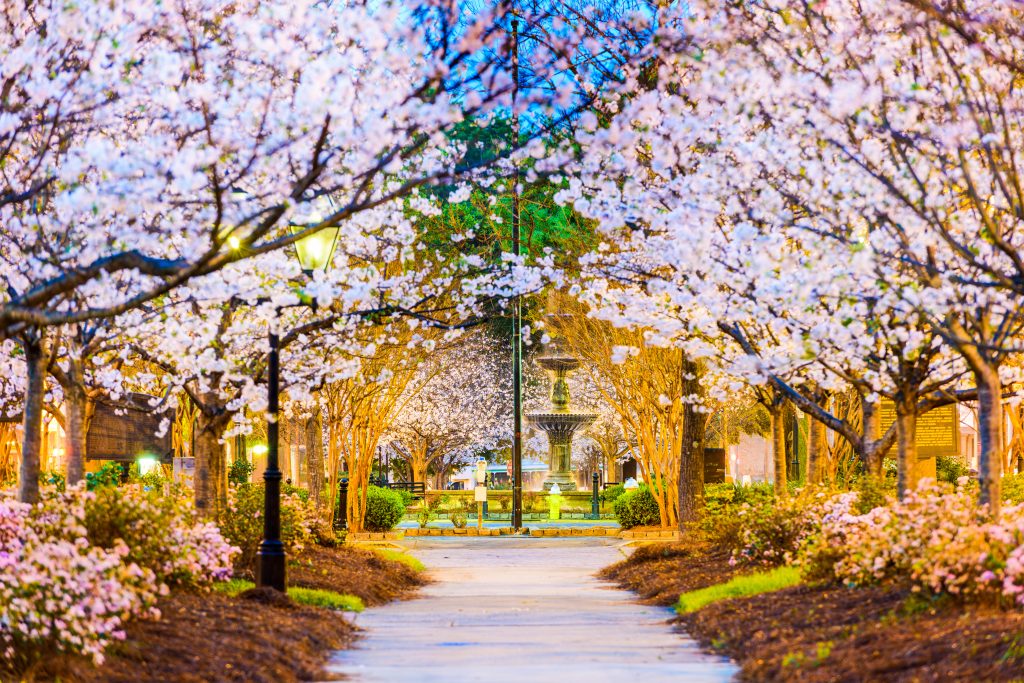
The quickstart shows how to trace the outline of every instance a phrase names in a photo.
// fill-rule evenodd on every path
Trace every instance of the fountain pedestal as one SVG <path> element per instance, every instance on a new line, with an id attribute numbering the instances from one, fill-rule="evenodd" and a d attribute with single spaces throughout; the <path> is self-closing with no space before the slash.
<path id="1" fill-rule="evenodd" d="M 593 422 L 598 417 L 594 414 L 572 412 L 569 408 L 570 399 L 567 381 L 568 374 L 579 366 L 579 361 L 575 358 L 561 353 L 538 358 L 538 364 L 550 373 L 552 380 L 551 397 L 552 411 L 542 413 L 530 413 L 526 415 L 529 422 L 547 434 L 549 445 L 549 475 L 543 485 L 544 490 L 550 490 L 556 483 L 561 491 L 576 491 L 576 485 L 571 473 L 571 444 L 575 432 Z"/>

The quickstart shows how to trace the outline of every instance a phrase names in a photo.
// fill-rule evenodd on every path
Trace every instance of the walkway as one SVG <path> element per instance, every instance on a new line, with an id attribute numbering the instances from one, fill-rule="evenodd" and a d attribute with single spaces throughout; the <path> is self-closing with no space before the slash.
<path id="1" fill-rule="evenodd" d="M 362 683 L 548 683 L 714 682 L 730 680 L 736 668 L 721 658 L 703 654 L 693 641 L 678 634 L 665 622 L 672 614 L 666 609 L 635 604 L 630 593 L 614 589 L 592 577 L 597 570 L 622 558 L 618 539 L 584 538 L 559 539 L 430 537 L 407 542 L 413 553 L 426 564 L 436 582 L 425 588 L 417 599 L 366 610 L 355 621 L 368 631 L 354 650 L 338 652 L 330 668 Z"/>

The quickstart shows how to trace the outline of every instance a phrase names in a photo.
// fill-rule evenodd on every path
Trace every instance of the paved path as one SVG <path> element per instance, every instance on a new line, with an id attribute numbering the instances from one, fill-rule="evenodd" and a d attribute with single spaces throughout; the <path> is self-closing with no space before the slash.
<path id="1" fill-rule="evenodd" d="M 597 570 L 621 558 L 617 539 L 583 538 L 550 539 L 430 537 L 407 542 L 413 553 L 425 563 L 436 582 L 424 589 L 419 598 L 368 610 L 355 619 L 367 632 L 355 649 L 336 653 L 329 668 L 362 683 L 609 683 L 714 682 L 731 680 L 736 668 L 723 658 L 703 654 L 694 642 L 673 631 L 666 621 L 671 615 L 670 610 L 636 604 L 630 593 L 614 589 L 592 577 Z"/>

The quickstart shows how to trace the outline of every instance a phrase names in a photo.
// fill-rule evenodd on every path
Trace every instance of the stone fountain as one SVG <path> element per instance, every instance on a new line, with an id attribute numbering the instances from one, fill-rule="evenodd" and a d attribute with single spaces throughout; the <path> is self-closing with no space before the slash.
<path id="1" fill-rule="evenodd" d="M 556 483 L 562 492 L 576 490 L 575 482 L 571 474 L 571 442 L 576 431 L 594 422 L 596 414 L 570 412 L 570 399 L 567 377 L 569 373 L 580 366 L 579 360 L 566 353 L 556 344 L 550 353 L 537 359 L 537 363 L 546 370 L 551 378 L 550 398 L 553 410 L 546 412 L 530 413 L 526 415 L 529 423 L 546 432 L 549 444 L 549 475 L 543 485 L 544 490 L 550 490 Z"/>

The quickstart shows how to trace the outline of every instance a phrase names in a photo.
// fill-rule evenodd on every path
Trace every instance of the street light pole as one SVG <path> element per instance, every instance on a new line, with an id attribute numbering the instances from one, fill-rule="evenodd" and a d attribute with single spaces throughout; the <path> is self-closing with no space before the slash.
<path id="1" fill-rule="evenodd" d="M 279 464 L 279 407 L 280 375 L 279 362 L 280 340 L 273 322 L 270 327 L 268 366 L 267 465 L 264 475 L 264 536 L 257 551 L 256 582 L 257 587 L 269 587 L 281 592 L 286 592 L 286 558 L 281 536 L 281 483 L 282 475 Z M 295 250 L 302 270 L 306 277 L 312 277 L 315 271 L 325 271 L 331 263 L 340 231 L 337 226 L 326 226 L 295 241 Z M 298 305 L 311 307 L 315 314 L 318 302 L 302 295 Z M 293 233 L 305 229 L 300 225 L 291 225 Z M 320 223 L 321 218 L 310 218 L 310 225 Z M 280 317 L 281 309 L 277 308 L 276 317 Z"/>
<path id="2" fill-rule="evenodd" d="M 265 484 L 264 519 L 264 537 L 260 544 L 257 554 L 256 583 L 258 587 L 269 587 L 284 593 L 286 589 L 286 565 L 284 548 L 281 539 L 280 504 L 280 487 L 282 476 L 279 464 L 279 338 L 277 333 L 272 329 L 269 335 L 270 347 L 268 365 L 268 414 L 267 425 L 268 447 L 267 465 L 263 476 Z"/>
<path id="3" fill-rule="evenodd" d="M 522 321 L 521 298 L 518 293 L 514 296 L 513 307 L 513 439 L 512 457 L 513 465 L 512 517 L 511 524 L 515 531 L 522 529 L 522 359 Z M 512 18 L 512 60 L 513 78 L 512 103 L 512 129 L 514 137 L 513 150 L 518 144 L 519 124 L 515 108 L 519 84 L 518 31 L 518 19 Z M 519 191 L 520 173 L 516 163 L 513 178 L 512 239 L 513 254 L 520 255 L 520 202 Z"/>

